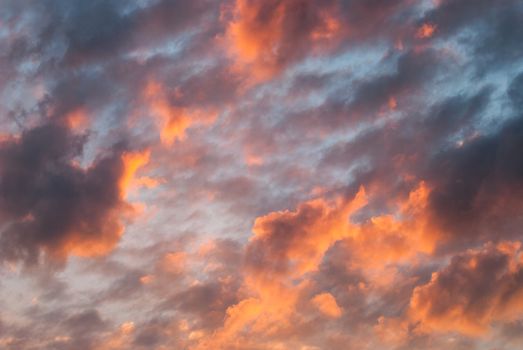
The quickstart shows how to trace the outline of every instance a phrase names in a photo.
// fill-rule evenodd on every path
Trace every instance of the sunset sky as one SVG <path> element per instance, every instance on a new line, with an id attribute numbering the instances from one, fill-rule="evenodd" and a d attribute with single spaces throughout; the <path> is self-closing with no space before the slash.
<path id="1" fill-rule="evenodd" d="M 523 350 L 523 0 L 0 0 L 0 349 L 13 350 L 473 350 Z"/>

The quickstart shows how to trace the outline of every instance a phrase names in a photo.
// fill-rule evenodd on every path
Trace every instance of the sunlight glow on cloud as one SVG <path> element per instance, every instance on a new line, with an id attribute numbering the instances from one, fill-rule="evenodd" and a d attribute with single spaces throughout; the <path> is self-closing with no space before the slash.
<path id="1" fill-rule="evenodd" d="M 523 348 L 523 84 L 523 3 L 519 0 L 150 0 L 118 1 L 50 0 L 35 2 L 0 0 L 0 289 L 0 348 L 8 350 L 167 350 L 379 350 L 510 350 Z"/>

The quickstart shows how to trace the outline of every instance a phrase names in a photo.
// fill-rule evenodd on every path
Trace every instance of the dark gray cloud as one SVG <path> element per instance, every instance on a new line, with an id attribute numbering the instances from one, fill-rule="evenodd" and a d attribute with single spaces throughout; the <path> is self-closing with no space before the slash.
<path id="1" fill-rule="evenodd" d="M 393 73 L 384 73 L 355 81 L 349 79 L 351 75 L 340 75 L 333 77 L 332 83 L 341 84 L 341 88 L 337 89 L 319 106 L 308 110 L 290 113 L 288 117 L 282 120 L 277 127 L 286 129 L 302 138 L 313 130 L 318 130 L 322 132 L 331 132 L 342 130 L 365 123 L 370 123 L 380 118 L 380 112 L 389 109 L 389 100 L 394 99 L 401 105 L 414 97 L 430 84 L 431 80 L 444 66 L 445 61 L 441 53 L 435 50 L 430 49 L 419 52 L 412 50 L 398 56 Z M 344 79 L 348 80 L 344 84 Z"/>
<path id="2" fill-rule="evenodd" d="M 510 99 L 513 105 L 513 106 L 517 113 L 523 113 L 523 72 L 518 73 L 510 83 L 507 93 Z"/>
<path id="3" fill-rule="evenodd" d="M 169 323 L 169 321 L 160 319 L 153 319 L 149 321 L 140 325 L 139 325 L 137 333 L 134 338 L 133 343 L 134 346 L 140 349 L 150 349 L 160 344 L 163 344 L 172 340 L 175 336 L 169 328 L 170 326 L 172 329 L 172 324 Z"/>
<path id="4" fill-rule="evenodd" d="M 501 68 L 505 65 L 521 60 L 523 52 L 519 40 L 523 32 L 523 7 L 520 1 L 514 0 L 493 3 L 487 0 L 450 0 L 442 1 L 440 5 L 427 13 L 420 23 L 429 23 L 436 26 L 436 37 L 445 38 L 461 35 L 463 40 L 474 52 L 474 59 L 470 61 L 479 74 L 486 74 Z"/>
<path id="5" fill-rule="evenodd" d="M 441 60 L 440 53 L 433 50 L 421 51 L 423 52 L 410 51 L 402 55 L 398 58 L 395 73 L 382 75 L 356 84 L 356 90 L 353 98 L 347 109 L 349 112 L 355 110 L 361 113 L 365 112 L 374 111 L 387 104 L 389 98 L 401 99 L 403 95 L 413 95 L 426 84 L 429 85 L 429 79 L 435 75 L 440 68 Z"/>
<path id="6" fill-rule="evenodd" d="M 520 310 L 520 297 L 523 286 L 523 272 L 521 263 L 517 261 L 518 246 L 508 244 L 496 246 L 491 243 L 478 250 L 471 250 L 453 257 L 448 266 L 434 274 L 428 283 L 415 288 L 410 306 L 418 320 L 437 330 L 449 330 L 454 329 L 465 334 L 474 335 L 483 334 L 492 321 L 511 321 Z"/>
<path id="7" fill-rule="evenodd" d="M 5 224 L 1 236 L 1 260 L 22 260 L 30 264 L 37 262 L 42 253 L 59 260 L 65 258 L 71 249 L 89 249 L 88 245 L 100 245 L 101 252 L 115 245 L 121 232 L 120 212 L 126 205 L 122 199 L 119 182 L 125 168 L 120 156 L 122 151 L 117 149 L 107 155 L 99 157 L 89 168 L 83 169 L 75 164 L 79 159 L 87 136 L 74 134 L 63 125 L 50 123 L 26 131 L 17 139 L 3 141 L 0 146 L 0 215 Z"/>
<path id="8" fill-rule="evenodd" d="M 231 306 L 235 305 L 240 300 L 241 272 L 244 251 L 238 242 L 227 239 L 218 239 L 212 243 L 212 247 L 203 254 L 204 267 L 210 268 L 200 282 L 190 286 L 186 285 L 181 286 L 173 293 L 168 289 L 169 294 L 159 306 L 159 310 L 175 310 L 191 317 L 192 321 L 196 321 L 195 328 L 214 329 L 220 325 L 226 316 L 226 310 Z"/>
<path id="9" fill-rule="evenodd" d="M 35 22 L 39 21 L 45 23 L 34 27 L 38 29 L 37 35 L 41 44 L 34 47 L 34 51 L 45 49 L 45 45 L 54 47 L 58 50 L 56 58 L 66 64 L 76 66 L 82 64 L 114 59 L 120 54 L 130 50 L 141 48 L 147 48 L 163 40 L 174 37 L 190 27 L 197 20 L 207 14 L 214 4 L 204 1 L 159 1 L 148 6 L 114 1 L 92 1 L 88 2 L 76 1 L 48 0 L 34 7 L 25 7 L 13 3 L 9 6 L 13 18 L 19 17 L 25 12 L 31 13 L 35 9 L 33 14 Z M 12 49 L 12 55 L 23 54 L 24 40 Z M 62 50 L 64 55 L 59 57 Z"/>
<path id="10" fill-rule="evenodd" d="M 516 238 L 520 234 L 516 228 L 521 224 L 519 212 L 523 203 L 520 199 L 523 180 L 523 159 L 520 151 L 523 146 L 523 117 L 518 117 L 509 121 L 498 131 L 490 135 L 480 136 L 460 147 L 453 148 L 436 155 L 431 163 L 428 176 L 434 188 L 429 200 L 436 220 L 454 239 L 463 240 L 486 238 L 491 239 Z"/>
<path id="11" fill-rule="evenodd" d="M 340 142 L 329 148 L 324 154 L 319 165 L 334 169 L 352 164 L 362 163 L 360 169 L 356 171 L 353 187 L 361 185 L 370 186 L 377 185 L 388 190 L 377 196 L 371 206 L 377 208 L 386 206 L 390 196 L 395 197 L 397 193 L 407 192 L 411 190 L 413 183 L 402 179 L 402 174 L 410 174 L 419 180 L 425 178 L 425 170 L 432 155 L 443 148 L 453 144 L 459 139 L 472 134 L 476 132 L 475 123 L 481 119 L 482 114 L 489 103 L 493 89 L 489 87 L 484 87 L 474 94 L 469 95 L 465 94 L 454 95 L 437 102 L 432 105 L 425 111 L 414 113 L 403 119 L 368 129 L 360 133 L 355 139 L 348 142 Z"/>

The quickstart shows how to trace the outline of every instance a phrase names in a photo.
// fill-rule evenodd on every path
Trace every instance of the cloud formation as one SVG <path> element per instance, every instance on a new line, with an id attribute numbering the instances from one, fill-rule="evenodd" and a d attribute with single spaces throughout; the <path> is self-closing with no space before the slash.
<path id="1" fill-rule="evenodd" d="M 113 1 L 45 0 L 38 2 L 3 0 L 0 9 L 0 252 L 0 349 L 23 349 L 172 349 L 275 350 L 420 349 L 513 350 L 523 345 L 522 273 L 523 87 L 523 6 L 521 1 L 456 0 L 420 1 L 398 0 L 159 0 Z"/>
<path id="2" fill-rule="evenodd" d="M 145 163 L 147 159 L 139 159 L 122 149 L 115 148 L 106 155 L 96 158 L 92 164 L 84 169 L 78 162 L 87 136 L 72 133 L 66 126 L 51 122 L 26 131 L 16 137 L 3 141 L 0 147 L 0 214 L 5 224 L 1 235 L 3 260 L 22 260 L 30 264 L 37 263 L 42 253 L 51 259 L 62 260 L 71 254 L 78 256 L 92 256 L 107 253 L 115 246 L 124 230 L 123 220 L 132 214 L 132 206 L 125 201 L 125 193 L 137 169 Z"/>
<path id="3" fill-rule="evenodd" d="M 520 242 L 502 242 L 497 245 L 489 244 L 478 250 L 472 250 L 460 255 L 453 257 L 449 265 L 442 270 L 434 273 L 429 283 L 419 286 L 414 289 L 410 305 L 412 317 L 421 320 L 422 326 L 439 331 L 455 331 L 474 336 L 484 334 L 495 321 L 509 321 L 517 319 L 522 307 L 522 268 L 520 258 Z"/>

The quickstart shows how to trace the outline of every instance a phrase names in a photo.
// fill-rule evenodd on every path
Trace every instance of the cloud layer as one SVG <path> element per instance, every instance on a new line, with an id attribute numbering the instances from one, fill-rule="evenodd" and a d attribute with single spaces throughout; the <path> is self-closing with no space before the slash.
<path id="1" fill-rule="evenodd" d="M 0 349 L 234 349 L 238 350 L 397 349 L 515 349 L 523 345 L 523 276 L 522 271 L 523 150 L 523 6 L 519 0 L 496 2 L 484 0 L 395 1 L 365 0 L 83 1 L 47 0 L 36 3 L 0 0 L 0 157 Z"/>

